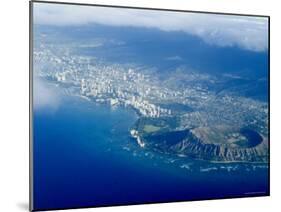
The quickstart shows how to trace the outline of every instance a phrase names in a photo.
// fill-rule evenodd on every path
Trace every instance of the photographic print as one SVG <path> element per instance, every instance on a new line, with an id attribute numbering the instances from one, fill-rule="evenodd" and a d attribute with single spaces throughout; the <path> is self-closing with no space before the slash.
<path id="1" fill-rule="evenodd" d="M 269 17 L 261 16 L 153 9 L 62 3 L 39 2 L 33 1 L 31 5 L 31 151 L 31 210 L 44 210 L 156 203 L 242 197 L 265 196 L 269 195 Z"/>

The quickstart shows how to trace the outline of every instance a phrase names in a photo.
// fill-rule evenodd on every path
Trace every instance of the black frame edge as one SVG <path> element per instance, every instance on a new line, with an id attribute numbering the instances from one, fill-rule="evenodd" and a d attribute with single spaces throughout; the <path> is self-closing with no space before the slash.
<path id="1" fill-rule="evenodd" d="M 33 194 L 33 1 L 29 1 L 29 211 L 33 211 L 34 209 Z"/>
<path id="2" fill-rule="evenodd" d="M 45 0 L 47 1 L 41 0 L 31 0 L 31 2 L 36 3 L 57 4 L 85 6 L 107 7 L 112 8 L 134 9 L 149 10 L 163 11 L 180 12 L 185 12 L 198 13 L 205 14 L 224 15 L 228 15 L 245 16 L 252 17 L 269 18 L 269 15 L 265 15 L 249 14 L 244 14 L 225 12 L 214 12 L 190 10 L 173 9 L 157 8 L 141 7 L 137 6 L 133 6 L 115 5 L 98 4 L 84 3 L 71 2 L 57 1 L 53 1 Z"/>

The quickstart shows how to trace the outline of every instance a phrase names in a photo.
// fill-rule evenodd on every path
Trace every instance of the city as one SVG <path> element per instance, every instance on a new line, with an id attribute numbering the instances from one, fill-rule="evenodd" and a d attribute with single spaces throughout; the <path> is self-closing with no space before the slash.
<path id="1" fill-rule="evenodd" d="M 220 148 L 235 149 L 235 154 L 240 156 L 242 154 L 256 154 L 259 161 L 267 161 L 267 143 L 268 119 L 267 115 L 268 107 L 266 103 L 252 99 L 226 92 L 220 94 L 213 90 L 208 88 L 209 84 L 211 88 L 220 83 L 225 79 L 202 73 L 186 70 L 180 66 L 175 72 L 166 74 L 162 79 L 159 79 L 160 74 L 154 69 L 150 67 L 145 67 L 134 64 L 110 64 L 96 58 L 71 54 L 71 49 L 62 47 L 58 48 L 45 44 L 41 44 L 34 52 L 35 67 L 36 75 L 59 85 L 68 90 L 70 94 L 80 96 L 94 102 L 111 105 L 111 107 L 119 106 L 133 108 L 136 112 L 147 124 L 143 128 L 136 126 L 131 132 L 132 136 L 136 139 L 140 147 L 144 147 L 147 142 L 144 137 L 153 134 L 162 133 L 168 131 L 172 132 L 182 130 L 191 130 L 194 137 L 202 139 L 199 142 L 206 144 L 215 144 Z M 262 138 L 262 142 L 247 153 L 237 153 L 237 144 L 242 141 L 247 141 L 246 137 L 240 133 L 240 130 L 245 128 L 254 129 Z M 150 124 L 152 119 L 162 119 L 177 120 L 176 126 L 172 127 L 168 124 L 160 126 Z M 256 161 L 251 157 L 250 161 Z M 220 150 L 223 152 L 229 150 Z M 243 152 L 245 149 L 241 148 Z"/>

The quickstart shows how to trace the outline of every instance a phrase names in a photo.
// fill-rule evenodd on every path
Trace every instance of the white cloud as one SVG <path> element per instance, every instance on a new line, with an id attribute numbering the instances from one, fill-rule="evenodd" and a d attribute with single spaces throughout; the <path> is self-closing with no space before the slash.
<path id="1" fill-rule="evenodd" d="M 182 60 L 182 57 L 178 56 L 171 56 L 164 59 L 168 60 L 177 61 Z"/>
<path id="2" fill-rule="evenodd" d="M 62 25 L 80 25 L 94 23 L 112 26 L 124 26 L 147 27 L 151 27 L 166 31 L 181 31 L 200 37 L 207 43 L 219 46 L 237 46 L 244 49 L 255 51 L 264 51 L 268 49 L 268 25 L 267 18 L 238 16 L 221 15 L 178 12 L 147 10 L 126 9 L 102 7 L 97 7 L 70 5 L 39 3 L 34 3 L 34 20 L 35 24 Z"/>
<path id="3" fill-rule="evenodd" d="M 58 92 L 54 87 L 48 86 L 46 82 L 37 77 L 35 77 L 33 83 L 34 81 L 33 88 L 33 106 L 35 110 L 42 109 L 46 109 L 54 111 L 59 107 L 60 103 L 60 98 L 58 94 Z"/>

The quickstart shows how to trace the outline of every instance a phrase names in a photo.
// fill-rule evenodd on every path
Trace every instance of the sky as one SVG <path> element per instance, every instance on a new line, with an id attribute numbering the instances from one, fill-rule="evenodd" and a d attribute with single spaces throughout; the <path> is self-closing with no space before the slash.
<path id="1" fill-rule="evenodd" d="M 256 52 L 267 51 L 268 47 L 268 22 L 267 18 L 242 16 L 210 14 L 194 13 L 148 10 L 116 8 L 71 5 L 42 3 L 34 3 L 34 24 L 65 26 L 75 26 L 91 24 L 100 24 L 110 26 L 124 26 L 143 27 L 154 28 L 166 31 L 181 31 L 198 37 L 207 43 L 223 47 L 228 46 L 236 46 L 240 48 Z"/>

